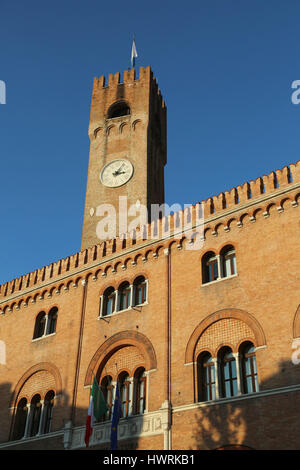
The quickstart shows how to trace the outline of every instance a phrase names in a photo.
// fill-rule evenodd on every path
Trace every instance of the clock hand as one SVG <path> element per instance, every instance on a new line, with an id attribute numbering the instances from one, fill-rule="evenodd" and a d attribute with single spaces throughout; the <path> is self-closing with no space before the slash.
<path id="1" fill-rule="evenodd" d="M 126 172 L 122 171 L 124 172 L 120 172 L 121 168 L 125 165 L 124 164 L 123 162 L 122 164 L 118 170 L 116 170 L 113 174 L 114 176 L 118 176 L 118 175 L 123 173 L 123 174 Z"/>
<path id="2" fill-rule="evenodd" d="M 121 168 L 125 165 L 124 164 L 123 162 L 122 165 L 120 167 L 117 171 L 119 173 Z"/>

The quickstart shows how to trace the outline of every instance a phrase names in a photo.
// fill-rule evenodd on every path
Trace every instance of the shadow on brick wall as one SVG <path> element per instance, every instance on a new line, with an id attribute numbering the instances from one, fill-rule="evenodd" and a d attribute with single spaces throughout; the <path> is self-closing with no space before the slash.
<path id="1" fill-rule="evenodd" d="M 242 395 L 240 399 L 228 400 L 227 404 L 225 399 L 220 403 L 201 407 L 194 415 L 195 426 L 193 426 L 190 449 L 207 450 L 225 449 L 282 450 L 293 450 L 300 449 L 299 435 L 300 429 L 299 411 L 300 407 L 300 391 L 293 389 L 299 383 L 300 365 L 293 365 L 290 360 L 279 364 L 278 373 L 273 375 L 267 380 L 260 382 L 259 387 L 260 394 Z"/>

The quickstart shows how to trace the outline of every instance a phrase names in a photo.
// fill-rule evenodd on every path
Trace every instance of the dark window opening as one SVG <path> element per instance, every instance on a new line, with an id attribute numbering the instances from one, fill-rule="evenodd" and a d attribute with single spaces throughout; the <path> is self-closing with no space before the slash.
<path id="1" fill-rule="evenodd" d="M 218 270 L 218 263 L 216 255 L 212 252 L 207 252 L 204 256 L 202 260 L 202 282 L 205 283 L 211 282 L 217 279 L 218 279 L 219 275 Z"/>
<path id="2" fill-rule="evenodd" d="M 110 119 L 114 118 L 119 117 L 125 116 L 130 114 L 130 108 L 127 103 L 123 101 L 121 101 L 114 103 L 109 109 L 107 114 L 107 118 Z"/>
<path id="3" fill-rule="evenodd" d="M 231 349 L 227 347 L 223 347 L 220 353 L 221 373 L 221 389 L 223 397 L 231 397 L 237 395 L 238 391 L 237 384 L 237 374 L 236 361 L 234 357 Z"/>
<path id="4" fill-rule="evenodd" d="M 207 401 L 216 399 L 216 387 L 215 366 L 212 358 L 210 354 L 205 352 L 199 356 L 197 360 L 198 382 L 198 401 Z"/>
<path id="5" fill-rule="evenodd" d="M 119 288 L 120 301 L 119 310 L 124 310 L 129 308 L 130 307 L 131 297 L 131 290 L 130 286 L 128 282 L 124 282 Z"/>
<path id="6" fill-rule="evenodd" d="M 242 384 L 244 393 L 253 393 L 258 391 L 258 379 L 256 359 L 254 344 L 247 342 L 241 346 L 242 370 L 242 377 L 243 379 Z"/>
<path id="7" fill-rule="evenodd" d="M 53 307 L 50 311 L 48 315 L 47 332 L 47 334 L 50 334 L 55 333 L 56 329 L 56 325 L 58 313 L 58 309 L 57 307 Z"/>
<path id="8" fill-rule="evenodd" d="M 121 373 L 119 377 L 120 391 L 121 406 L 122 412 L 122 417 L 127 417 L 129 413 L 130 400 L 131 390 L 131 383 L 129 380 L 129 374 L 125 372 Z"/>
<path id="9" fill-rule="evenodd" d="M 40 421 L 41 415 L 41 399 L 40 395 L 35 395 L 32 400 L 30 406 L 30 429 L 29 433 L 30 437 L 36 436 L 38 434 L 39 430 Z"/>
<path id="10" fill-rule="evenodd" d="M 17 440 L 22 438 L 24 436 L 27 418 L 28 409 L 27 404 L 27 400 L 23 397 L 19 402 L 17 406 L 13 436 L 13 440 Z"/>
<path id="11" fill-rule="evenodd" d="M 46 434 L 50 432 L 51 428 L 51 424 L 53 412 L 54 400 L 55 393 L 52 390 L 48 392 L 47 393 L 44 402 L 43 422 L 43 426 L 42 433 Z"/>
<path id="12" fill-rule="evenodd" d="M 103 310 L 102 314 L 103 316 L 110 315 L 115 312 L 115 305 L 116 295 L 113 287 L 107 288 L 103 296 Z"/>
<path id="13" fill-rule="evenodd" d="M 35 339 L 43 336 L 45 331 L 46 317 L 46 316 L 45 312 L 40 312 L 37 317 L 36 319 L 34 331 L 33 339 Z"/>
<path id="14" fill-rule="evenodd" d="M 137 414 L 143 414 L 145 410 L 146 404 L 146 380 L 145 369 L 143 368 L 139 368 L 136 372 L 134 377 L 135 381 L 135 394 L 134 392 L 135 398 L 135 402 L 134 413 Z"/>
<path id="15" fill-rule="evenodd" d="M 143 276 L 139 276 L 134 282 L 135 294 L 134 298 L 135 296 L 134 302 L 135 306 L 141 305 L 147 301 L 147 284 L 146 280 Z"/>

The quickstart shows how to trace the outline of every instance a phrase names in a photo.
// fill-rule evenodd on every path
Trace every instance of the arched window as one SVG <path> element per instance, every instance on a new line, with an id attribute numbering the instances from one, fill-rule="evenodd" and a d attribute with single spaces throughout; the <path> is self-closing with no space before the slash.
<path id="1" fill-rule="evenodd" d="M 51 424 L 53 412 L 54 400 L 54 396 L 55 396 L 54 392 L 55 391 L 49 390 L 45 396 L 44 403 L 43 416 L 43 420 L 42 433 L 46 434 L 50 432 L 51 428 Z"/>
<path id="2" fill-rule="evenodd" d="M 120 395 L 121 404 L 122 412 L 122 417 L 127 417 L 129 414 L 130 401 L 131 393 L 131 383 L 129 379 L 129 374 L 126 372 L 124 372 L 119 375 L 118 381 L 119 379 Z"/>
<path id="3" fill-rule="evenodd" d="M 231 397 L 237 395 L 238 391 L 237 376 L 237 372 L 236 361 L 233 355 L 232 350 L 228 347 L 223 347 L 219 353 L 221 371 L 221 393 L 223 397 Z"/>
<path id="4" fill-rule="evenodd" d="M 202 283 L 206 283 L 211 282 L 215 280 L 219 277 L 218 266 L 218 261 L 216 256 L 214 252 L 208 252 L 203 256 L 202 261 Z"/>
<path id="5" fill-rule="evenodd" d="M 211 355 L 207 352 L 203 352 L 198 356 L 197 361 L 198 390 L 198 401 L 207 401 L 216 399 L 216 379 L 215 366 Z"/>
<path id="6" fill-rule="evenodd" d="M 222 249 L 220 255 L 221 259 L 222 273 L 222 277 L 227 277 L 233 275 L 237 273 L 236 260 L 236 255 L 234 247 L 232 245 L 228 245 Z"/>
<path id="7" fill-rule="evenodd" d="M 18 403 L 15 418 L 13 434 L 13 440 L 17 440 L 22 438 L 23 436 L 24 438 L 25 431 L 28 412 L 27 401 L 24 397 Z"/>
<path id="8" fill-rule="evenodd" d="M 33 339 L 39 338 L 39 337 L 43 336 L 45 332 L 46 318 L 46 313 L 44 312 L 40 312 L 37 316 L 36 318 L 34 330 Z"/>
<path id="9" fill-rule="evenodd" d="M 108 410 L 105 416 L 100 417 L 100 421 L 107 420 L 111 418 L 112 411 L 113 397 L 113 392 L 112 377 L 110 376 L 105 376 L 101 381 L 101 388 L 103 395 L 108 407 Z"/>
<path id="10" fill-rule="evenodd" d="M 106 289 L 103 295 L 103 308 L 102 315 L 104 316 L 112 314 L 115 310 L 115 303 L 116 297 L 115 292 L 113 287 L 110 287 Z"/>
<path id="11" fill-rule="evenodd" d="M 114 118 L 119 117 L 125 116 L 130 114 L 130 108 L 128 104 L 124 101 L 119 101 L 110 106 L 110 107 L 107 114 L 107 118 L 110 119 Z"/>
<path id="12" fill-rule="evenodd" d="M 119 290 L 119 310 L 124 310 L 129 308 L 131 304 L 131 288 L 129 282 L 124 282 L 120 285 Z"/>
<path id="13" fill-rule="evenodd" d="M 41 398 L 39 394 L 36 394 L 32 399 L 30 405 L 30 417 L 29 415 L 30 423 L 29 436 L 32 437 L 37 435 L 39 431 L 40 422 L 41 416 Z"/>
<path id="14" fill-rule="evenodd" d="M 147 300 L 147 282 L 144 276 L 140 276 L 134 280 L 134 305 L 138 306 L 146 302 Z"/>
<path id="15" fill-rule="evenodd" d="M 48 315 L 47 324 L 47 333 L 45 334 L 51 334 L 55 332 L 56 330 L 56 326 L 58 313 L 58 309 L 57 307 L 53 307 L 50 311 Z"/>
<path id="16" fill-rule="evenodd" d="M 242 381 L 243 393 L 253 393 L 258 391 L 258 379 L 256 358 L 254 345 L 250 342 L 246 342 L 241 345 L 240 349 L 241 365 Z"/>
<path id="17" fill-rule="evenodd" d="M 134 375 L 134 413 L 137 414 L 143 414 L 146 406 L 146 378 L 145 369 L 143 368 L 138 368 Z"/>

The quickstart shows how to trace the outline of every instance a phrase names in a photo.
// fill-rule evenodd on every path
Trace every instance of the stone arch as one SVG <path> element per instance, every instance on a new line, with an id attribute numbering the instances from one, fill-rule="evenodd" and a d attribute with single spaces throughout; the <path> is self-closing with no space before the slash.
<path id="1" fill-rule="evenodd" d="M 53 363 L 44 362 L 35 365 L 28 369 L 19 380 L 16 385 L 11 397 L 10 403 L 10 407 L 14 406 L 18 398 L 19 394 L 23 387 L 26 381 L 34 374 L 38 372 L 45 371 L 49 372 L 54 378 L 55 383 L 56 387 L 56 395 L 60 395 L 62 392 L 62 383 L 61 376 L 58 369 Z"/>
<path id="2" fill-rule="evenodd" d="M 262 328 L 256 319 L 252 315 L 245 311 L 237 309 L 224 309 L 214 313 L 203 319 L 193 332 L 189 340 L 186 348 L 185 357 L 185 362 L 186 364 L 194 362 L 194 355 L 196 346 L 199 339 L 206 329 L 214 323 L 220 320 L 225 319 L 235 319 L 240 320 L 247 324 L 253 332 L 255 339 L 256 343 L 256 347 L 265 345 L 266 341 L 264 333 Z"/>
<path id="3" fill-rule="evenodd" d="M 84 384 L 86 386 L 91 384 L 94 376 L 95 376 L 98 370 L 102 368 L 107 360 L 119 349 L 126 346 L 136 346 L 142 353 L 145 359 L 145 365 L 147 370 L 156 369 L 157 365 L 156 355 L 152 344 L 147 337 L 142 334 L 135 331 L 128 330 L 117 333 L 105 341 L 98 349 L 90 361 L 87 371 Z"/>

